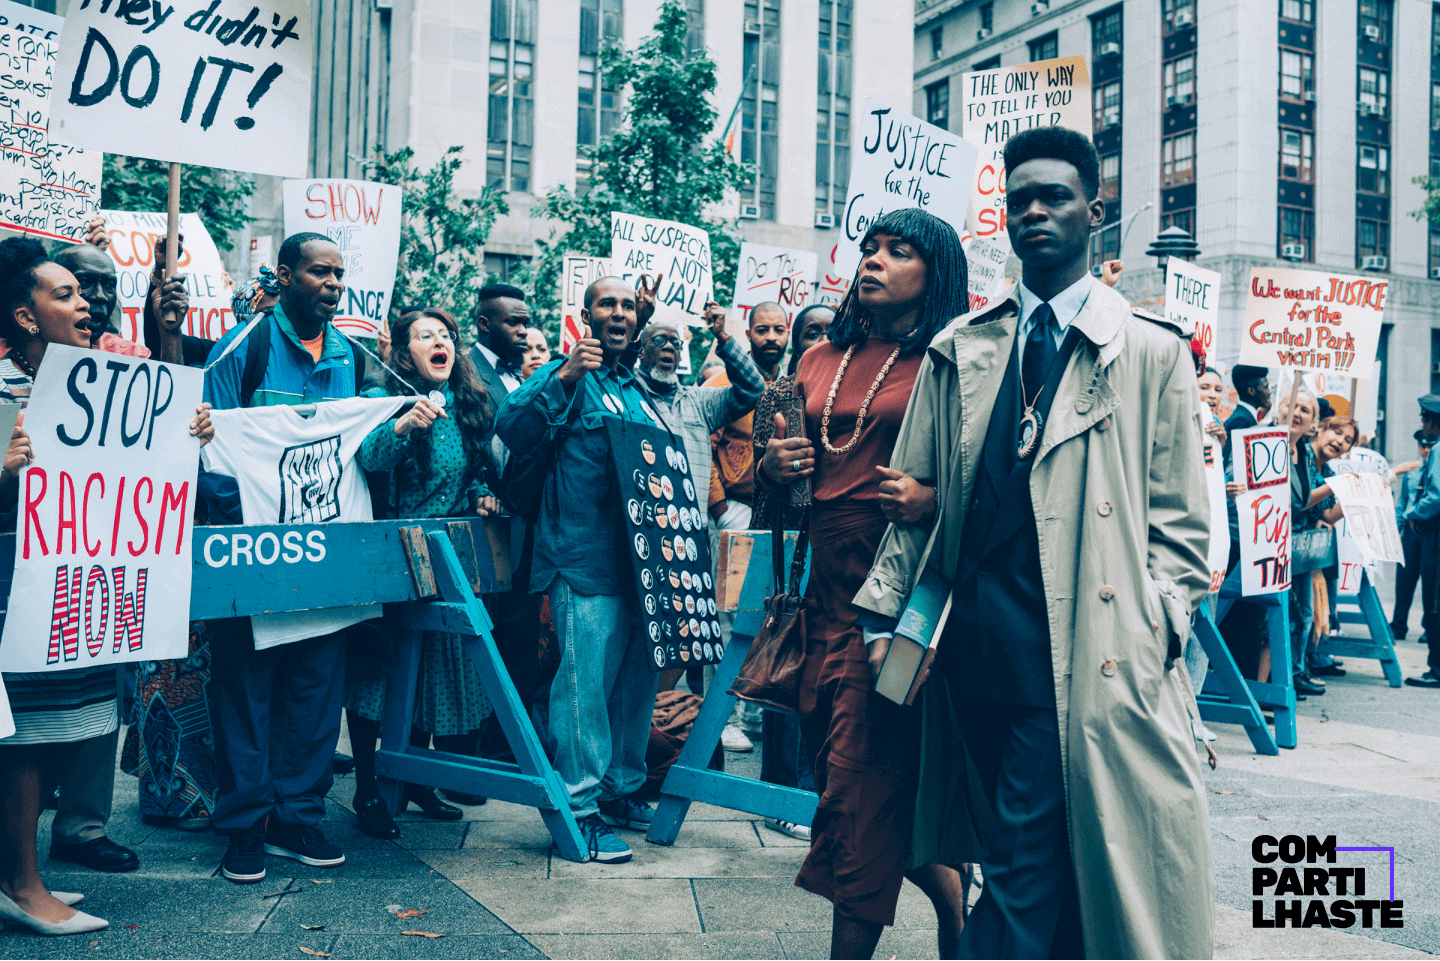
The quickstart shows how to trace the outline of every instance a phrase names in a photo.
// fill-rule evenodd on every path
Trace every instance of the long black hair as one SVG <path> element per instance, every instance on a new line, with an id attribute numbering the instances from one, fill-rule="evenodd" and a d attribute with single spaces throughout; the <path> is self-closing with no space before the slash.
<path id="1" fill-rule="evenodd" d="M 927 268 L 925 298 L 920 310 L 920 322 L 912 334 L 902 341 L 902 355 L 912 355 L 924 350 L 937 333 L 952 320 L 968 311 L 968 268 L 959 237 L 951 225 L 915 207 L 885 213 L 872 223 L 860 242 L 862 249 L 875 235 L 895 236 L 914 247 Z M 867 340 L 871 316 L 858 300 L 860 270 L 859 266 L 849 289 L 839 305 L 829 331 L 829 340 L 838 348 L 862 347 Z"/>
<path id="2" fill-rule="evenodd" d="M 33 377 L 34 372 L 24 358 L 24 346 L 33 335 L 24 330 L 14 316 L 16 309 L 31 303 L 38 282 L 35 272 L 38 267 L 51 260 L 40 241 L 27 237 L 12 237 L 0 242 L 0 337 L 10 348 L 10 357 L 22 371 Z"/>
<path id="3" fill-rule="evenodd" d="M 478 379 L 467 350 L 462 349 L 458 327 L 452 315 L 440 308 L 426 308 L 403 314 L 391 329 L 392 345 L 390 364 L 401 377 L 420 388 L 424 386 L 409 349 L 411 327 L 421 319 L 441 320 L 453 337 L 454 362 L 448 383 L 454 402 L 446 408 L 447 415 L 454 418 L 459 428 L 467 467 L 467 483 L 476 478 L 489 479 L 493 474 L 490 440 L 493 423 L 493 414 L 485 389 Z M 427 476 L 431 467 L 432 443 L 411 443 L 394 471 L 395 485 L 401 488 L 410 478 Z M 385 387 L 391 395 L 410 396 L 414 392 L 410 386 L 387 372 Z"/>

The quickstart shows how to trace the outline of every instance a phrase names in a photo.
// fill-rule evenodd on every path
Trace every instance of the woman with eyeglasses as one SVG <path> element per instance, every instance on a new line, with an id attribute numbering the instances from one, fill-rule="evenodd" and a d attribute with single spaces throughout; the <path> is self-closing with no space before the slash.
<path id="1" fill-rule="evenodd" d="M 427 394 L 396 419 L 374 429 L 362 443 L 357 459 L 370 478 L 376 516 L 407 518 L 489 515 L 500 508 L 484 482 L 493 475 L 490 447 L 493 413 L 466 351 L 457 349 L 458 327 L 449 313 L 436 307 L 406 313 L 392 328 L 391 368 L 384 385 L 366 390 L 362 396 Z M 491 712 L 491 704 L 459 634 L 426 631 L 424 637 L 410 745 L 427 748 L 433 735 L 437 750 L 470 756 L 480 727 Z M 393 631 L 381 630 L 363 633 L 359 642 L 352 641 L 347 660 L 346 713 L 355 764 L 356 792 L 353 805 L 362 831 L 381 840 L 399 837 L 399 829 L 379 795 L 375 769 L 376 741 L 387 698 Z M 407 783 L 403 790 L 401 811 L 414 804 L 429 818 L 448 821 L 462 819 L 464 811 L 441 801 L 432 789 Z"/>

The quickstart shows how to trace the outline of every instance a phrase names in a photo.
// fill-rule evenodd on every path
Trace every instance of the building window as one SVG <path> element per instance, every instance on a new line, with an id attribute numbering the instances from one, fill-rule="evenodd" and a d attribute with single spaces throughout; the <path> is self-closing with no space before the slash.
<path id="1" fill-rule="evenodd" d="M 608 44 L 621 42 L 623 26 L 622 0 L 580 0 L 580 34 L 578 70 L 577 145 L 576 192 L 582 194 L 588 189 L 593 162 L 591 153 L 614 132 L 620 121 L 620 92 L 601 74 L 599 58 L 601 50 Z"/>
<path id="2" fill-rule="evenodd" d="M 687 22 L 687 52 L 693 55 L 705 50 L 705 0 L 686 0 Z"/>
<path id="3" fill-rule="evenodd" d="M 1058 34 L 1053 32 L 1029 43 L 1029 60 L 1033 62 L 1053 59 L 1058 56 Z"/>
<path id="4" fill-rule="evenodd" d="M 1361 110 L 1380 117 L 1388 116 L 1388 72 L 1362 67 L 1358 71 L 1358 102 Z"/>
<path id="5" fill-rule="evenodd" d="M 1194 22 L 1195 10 L 1195 0 L 1162 0 L 1162 16 L 1164 33 L 1169 33 L 1192 26 Z"/>
<path id="6" fill-rule="evenodd" d="M 1091 264 L 1097 267 L 1106 261 L 1120 258 L 1121 229 L 1117 222 L 1093 233 L 1091 237 Z"/>
<path id="7" fill-rule="evenodd" d="M 1001 58 L 999 54 L 981 61 L 976 62 L 971 65 L 971 71 L 977 71 L 995 69 L 1001 67 Z"/>
<path id="8" fill-rule="evenodd" d="M 1092 18 L 1092 56 L 1096 61 L 1102 57 L 1121 53 L 1123 38 L 1123 10 L 1119 6 Z"/>
<path id="9" fill-rule="evenodd" d="M 849 128 L 852 54 L 851 45 L 851 20 L 852 0 L 820 0 L 818 30 L 816 183 L 816 214 L 831 216 L 837 224 L 843 217 L 849 178 Z"/>
<path id="10" fill-rule="evenodd" d="M 537 0 L 492 0 L 491 13 L 487 147 L 487 185 L 511 191 L 527 192 L 531 189 L 530 166 L 534 124 L 533 77 Z"/>
<path id="11" fill-rule="evenodd" d="M 1280 178 L 1308 183 L 1314 183 L 1313 158 L 1313 136 L 1309 132 L 1280 128 Z"/>
<path id="12" fill-rule="evenodd" d="M 1279 247 L 1278 255 L 1294 260 L 1295 246 L 1300 246 L 1300 260 L 1313 261 L 1313 244 L 1314 216 L 1312 210 L 1283 206 L 1278 208 L 1278 227 L 1277 231 Z"/>
<path id="13" fill-rule="evenodd" d="M 1388 222 L 1364 219 L 1359 219 L 1357 223 L 1357 265 L 1363 267 L 1365 258 L 1376 256 L 1388 258 L 1389 226 Z"/>
<path id="14" fill-rule="evenodd" d="M 943 27 L 936 27 L 930 31 L 931 49 L 931 60 L 940 60 L 944 55 L 943 32 Z"/>
<path id="15" fill-rule="evenodd" d="M 1361 37 L 1388 46 L 1390 42 L 1392 10 L 1391 0 L 1359 0 L 1359 17 Z"/>
<path id="16" fill-rule="evenodd" d="M 1389 183 L 1388 176 L 1388 148 L 1384 146 L 1361 143 L 1358 148 L 1357 189 L 1369 193 L 1388 194 Z"/>
<path id="17" fill-rule="evenodd" d="M 943 129 L 948 129 L 949 106 L 950 96 L 950 82 L 949 77 L 925 87 L 927 118 L 928 122 Z"/>
<path id="18" fill-rule="evenodd" d="M 1440 131 L 1440 82 L 1432 82 L 1432 90 L 1430 110 L 1431 130 L 1436 131 Z M 1439 6 L 1436 10 L 1440 10 Z"/>
<path id="19" fill-rule="evenodd" d="M 743 66 L 746 77 L 754 70 L 757 81 L 748 86 L 743 95 L 741 141 L 741 163 L 753 164 L 756 172 L 753 180 L 741 190 L 741 204 L 756 204 L 760 219 L 774 220 L 778 163 L 778 102 L 780 54 L 780 0 L 746 0 L 744 6 L 745 32 L 743 42 Z"/>
<path id="20" fill-rule="evenodd" d="M 1195 59 L 1194 53 L 1167 62 L 1163 65 L 1162 72 L 1163 91 L 1166 107 L 1186 105 L 1194 101 Z"/>
<path id="21" fill-rule="evenodd" d="M 1307 94 L 1313 94 L 1314 83 L 1313 59 L 1311 54 L 1280 48 L 1280 86 L 1279 95 L 1283 98 L 1295 100 L 1305 100 Z"/>
<path id="22" fill-rule="evenodd" d="M 1187 133 L 1162 140 L 1162 183 L 1166 188 L 1194 182 L 1194 132 Z"/>
<path id="23" fill-rule="evenodd" d="M 1307 23 L 1313 23 L 1313 5 L 1312 0 L 1281 0 L 1279 16 L 1285 19 Z"/>
<path id="24" fill-rule="evenodd" d="M 979 9 L 980 19 L 980 28 L 985 31 L 993 32 L 993 19 L 994 3 L 986 3 L 981 5 Z"/>
<path id="25" fill-rule="evenodd" d="M 1428 233 L 1428 276 L 1433 279 L 1440 279 L 1437 274 L 1440 270 L 1440 227 L 1432 225 Z"/>
<path id="26" fill-rule="evenodd" d="M 487 275 L 486 282 L 510 283 L 520 276 L 523 270 L 529 262 L 530 258 L 515 255 L 486 253 L 484 257 L 484 265 Z"/>
<path id="27" fill-rule="evenodd" d="M 1189 208 L 1162 215 L 1161 220 L 1161 231 L 1170 227 L 1178 227 L 1195 237 L 1195 212 L 1193 208 Z"/>
<path id="28" fill-rule="evenodd" d="M 1100 182 L 1099 187 L 1099 199 L 1108 203 L 1119 199 L 1121 188 L 1121 156 L 1117 153 L 1101 157 L 1099 163 Z"/>
<path id="29" fill-rule="evenodd" d="M 1094 92 L 1093 98 L 1094 120 L 1094 132 L 1098 134 L 1104 130 L 1121 123 L 1121 82 L 1117 80 L 1097 88 Z"/>

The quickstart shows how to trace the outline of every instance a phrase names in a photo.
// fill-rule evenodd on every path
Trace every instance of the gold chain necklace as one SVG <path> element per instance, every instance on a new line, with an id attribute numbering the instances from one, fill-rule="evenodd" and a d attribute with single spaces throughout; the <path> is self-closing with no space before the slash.
<path id="1" fill-rule="evenodd" d="M 841 361 L 829 392 L 823 412 L 821 427 L 821 436 L 822 444 L 829 453 L 837 455 L 844 454 L 856 446 L 870 405 L 893 364 L 897 358 L 901 348 L 897 345 L 883 365 L 861 404 L 851 438 L 843 447 L 837 448 L 831 445 L 828 432 L 828 427 L 836 395 L 849 362 L 856 348 L 852 344 L 847 350 Z"/>

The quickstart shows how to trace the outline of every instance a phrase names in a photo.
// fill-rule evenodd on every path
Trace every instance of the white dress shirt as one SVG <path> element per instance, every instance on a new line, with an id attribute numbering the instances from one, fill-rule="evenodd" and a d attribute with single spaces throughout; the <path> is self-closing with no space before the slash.
<path id="1" fill-rule="evenodd" d="M 478 348 L 496 371 L 508 391 L 512 392 L 518 389 L 521 381 L 512 373 L 510 368 L 502 363 L 498 355 L 484 344 L 476 342 Z M 498 399 L 494 402 L 498 407 Z"/>
<path id="2" fill-rule="evenodd" d="M 1093 284 L 1098 283 L 1088 272 L 1079 281 L 1055 295 L 1048 302 L 1055 316 L 1055 322 L 1052 333 L 1057 349 L 1062 342 L 1069 326 L 1082 310 L 1090 294 Z M 1018 286 L 1020 309 L 1020 321 L 1017 333 L 1019 356 L 1022 360 L 1027 339 L 1033 327 L 1031 322 L 1034 312 L 1041 304 L 1046 302 L 1020 282 Z"/>

